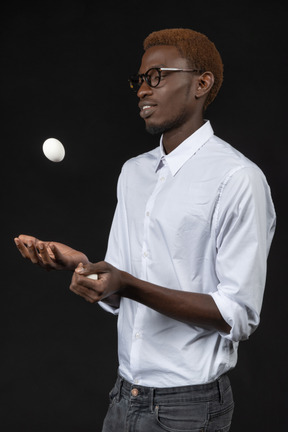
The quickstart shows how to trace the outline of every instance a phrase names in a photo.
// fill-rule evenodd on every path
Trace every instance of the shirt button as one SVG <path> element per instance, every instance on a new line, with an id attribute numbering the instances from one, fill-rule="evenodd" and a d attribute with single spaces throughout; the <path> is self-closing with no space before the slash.
<path id="1" fill-rule="evenodd" d="M 163 175 L 160 179 L 161 182 L 165 181 L 165 177 Z"/>
<path id="2" fill-rule="evenodd" d="M 140 338 L 141 335 L 140 332 L 137 332 L 135 335 L 136 339 Z"/>
<path id="3" fill-rule="evenodd" d="M 137 397 L 139 393 L 139 392 L 137 388 L 133 388 L 131 391 L 131 393 L 133 397 Z"/>
<path id="4" fill-rule="evenodd" d="M 145 258 L 148 257 L 148 253 L 146 252 L 144 252 L 143 255 Z"/>
<path id="5" fill-rule="evenodd" d="M 150 212 L 148 210 L 146 213 L 147 218 L 148 217 L 150 216 Z"/>

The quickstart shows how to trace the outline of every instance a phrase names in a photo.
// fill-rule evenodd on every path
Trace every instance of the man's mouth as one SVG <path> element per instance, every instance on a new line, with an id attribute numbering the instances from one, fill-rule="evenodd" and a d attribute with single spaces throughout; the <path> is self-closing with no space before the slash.
<path id="1" fill-rule="evenodd" d="M 156 106 L 154 105 L 146 104 L 142 104 L 138 107 L 140 107 L 140 116 L 144 119 L 145 119 L 151 116 L 155 110 L 156 108 Z"/>

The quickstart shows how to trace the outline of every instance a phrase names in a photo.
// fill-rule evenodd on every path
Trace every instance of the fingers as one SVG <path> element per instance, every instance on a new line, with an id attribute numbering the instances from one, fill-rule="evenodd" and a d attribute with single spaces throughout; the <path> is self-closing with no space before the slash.
<path id="1" fill-rule="evenodd" d="M 55 267 L 54 260 L 54 255 L 52 252 L 50 247 L 44 243 L 40 242 L 38 242 L 36 246 L 38 248 L 35 250 L 39 250 L 39 252 L 38 256 L 40 259 L 43 266 L 48 267 L 49 265 L 49 268 Z"/>
<path id="2" fill-rule="evenodd" d="M 58 249 L 54 243 L 49 243 L 47 247 L 49 254 L 49 256 L 55 260 L 55 261 L 59 261 L 59 263 L 62 259 L 63 261 L 63 257 L 61 253 Z"/>
<path id="3" fill-rule="evenodd" d="M 94 280 L 90 279 L 85 276 L 77 274 L 75 271 L 69 289 L 76 294 L 84 298 L 87 302 L 94 303 L 100 301 L 102 297 L 102 283 L 98 280 Z M 77 267 L 81 269 L 80 265 Z"/>
<path id="4" fill-rule="evenodd" d="M 70 285 L 70 291 L 74 292 L 75 294 L 80 296 L 90 303 L 92 303 L 92 304 L 97 302 L 100 301 L 100 298 L 96 297 L 94 293 L 90 293 L 90 291 L 81 286 L 77 286 L 77 288 L 74 288 L 74 286 Z"/>
<path id="5" fill-rule="evenodd" d="M 33 264 L 37 264 L 41 262 L 41 257 L 38 252 L 36 248 L 35 244 L 29 241 L 27 245 L 27 249 L 29 254 L 30 259 Z"/>
<path id="6" fill-rule="evenodd" d="M 18 237 L 20 241 L 21 241 L 25 244 L 27 244 L 30 240 L 33 243 L 37 243 L 35 242 L 39 240 L 36 237 L 28 235 L 20 234 L 22 235 L 18 235 L 20 236 Z"/>
<path id="7" fill-rule="evenodd" d="M 30 259 L 33 263 L 37 263 L 38 261 L 38 254 L 35 247 L 35 238 L 28 236 L 19 236 L 19 238 L 15 238 L 14 241 L 19 251 L 23 257 L 23 258 Z"/>
<path id="8" fill-rule="evenodd" d="M 93 273 L 93 267 L 96 266 L 90 263 L 89 263 L 84 266 L 82 262 L 80 262 L 77 266 L 75 270 L 76 273 L 87 277 L 88 275 Z"/>
<path id="9" fill-rule="evenodd" d="M 37 264 L 46 269 L 49 270 L 55 267 L 54 261 L 51 257 L 51 250 L 47 249 L 50 247 L 46 243 L 41 241 L 36 238 L 31 236 L 22 235 L 15 238 L 14 241 L 17 247 L 23 258 L 28 259 L 34 264 Z"/>
<path id="10" fill-rule="evenodd" d="M 96 263 L 88 263 L 87 265 L 79 264 L 75 270 L 71 281 L 70 290 L 92 303 L 97 302 L 111 296 L 111 295 L 119 292 L 121 288 L 120 279 L 120 271 L 116 268 L 104 261 Z M 98 274 L 98 280 L 94 280 L 87 277 L 92 274 Z"/>
<path id="11" fill-rule="evenodd" d="M 16 237 L 15 239 L 14 237 L 14 241 L 16 245 L 16 246 L 21 254 L 23 258 L 28 258 L 29 256 L 27 255 L 29 255 L 27 250 L 25 246 L 20 239 Z"/>

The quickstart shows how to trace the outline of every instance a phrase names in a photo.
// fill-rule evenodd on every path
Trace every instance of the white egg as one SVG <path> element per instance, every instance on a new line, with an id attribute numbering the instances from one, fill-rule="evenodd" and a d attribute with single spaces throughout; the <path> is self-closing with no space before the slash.
<path id="1" fill-rule="evenodd" d="M 58 140 L 54 138 L 49 138 L 43 143 L 43 147 L 42 147 L 44 155 L 51 161 L 54 162 L 60 162 L 64 159 L 65 155 L 65 149 L 62 143 Z"/>
<path id="2" fill-rule="evenodd" d="M 98 274 L 91 274 L 87 276 L 89 278 L 94 280 L 98 280 Z"/>

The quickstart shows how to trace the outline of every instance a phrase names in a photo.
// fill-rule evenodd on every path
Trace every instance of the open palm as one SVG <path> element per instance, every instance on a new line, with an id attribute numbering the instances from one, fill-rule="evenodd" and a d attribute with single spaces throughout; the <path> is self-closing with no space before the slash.
<path id="1" fill-rule="evenodd" d="M 38 265 L 48 270 L 74 270 L 81 261 L 84 264 L 90 262 L 85 254 L 59 242 L 47 241 L 43 241 L 28 235 L 21 235 L 14 239 L 15 243 L 23 258 L 28 259 L 33 263 Z"/>

